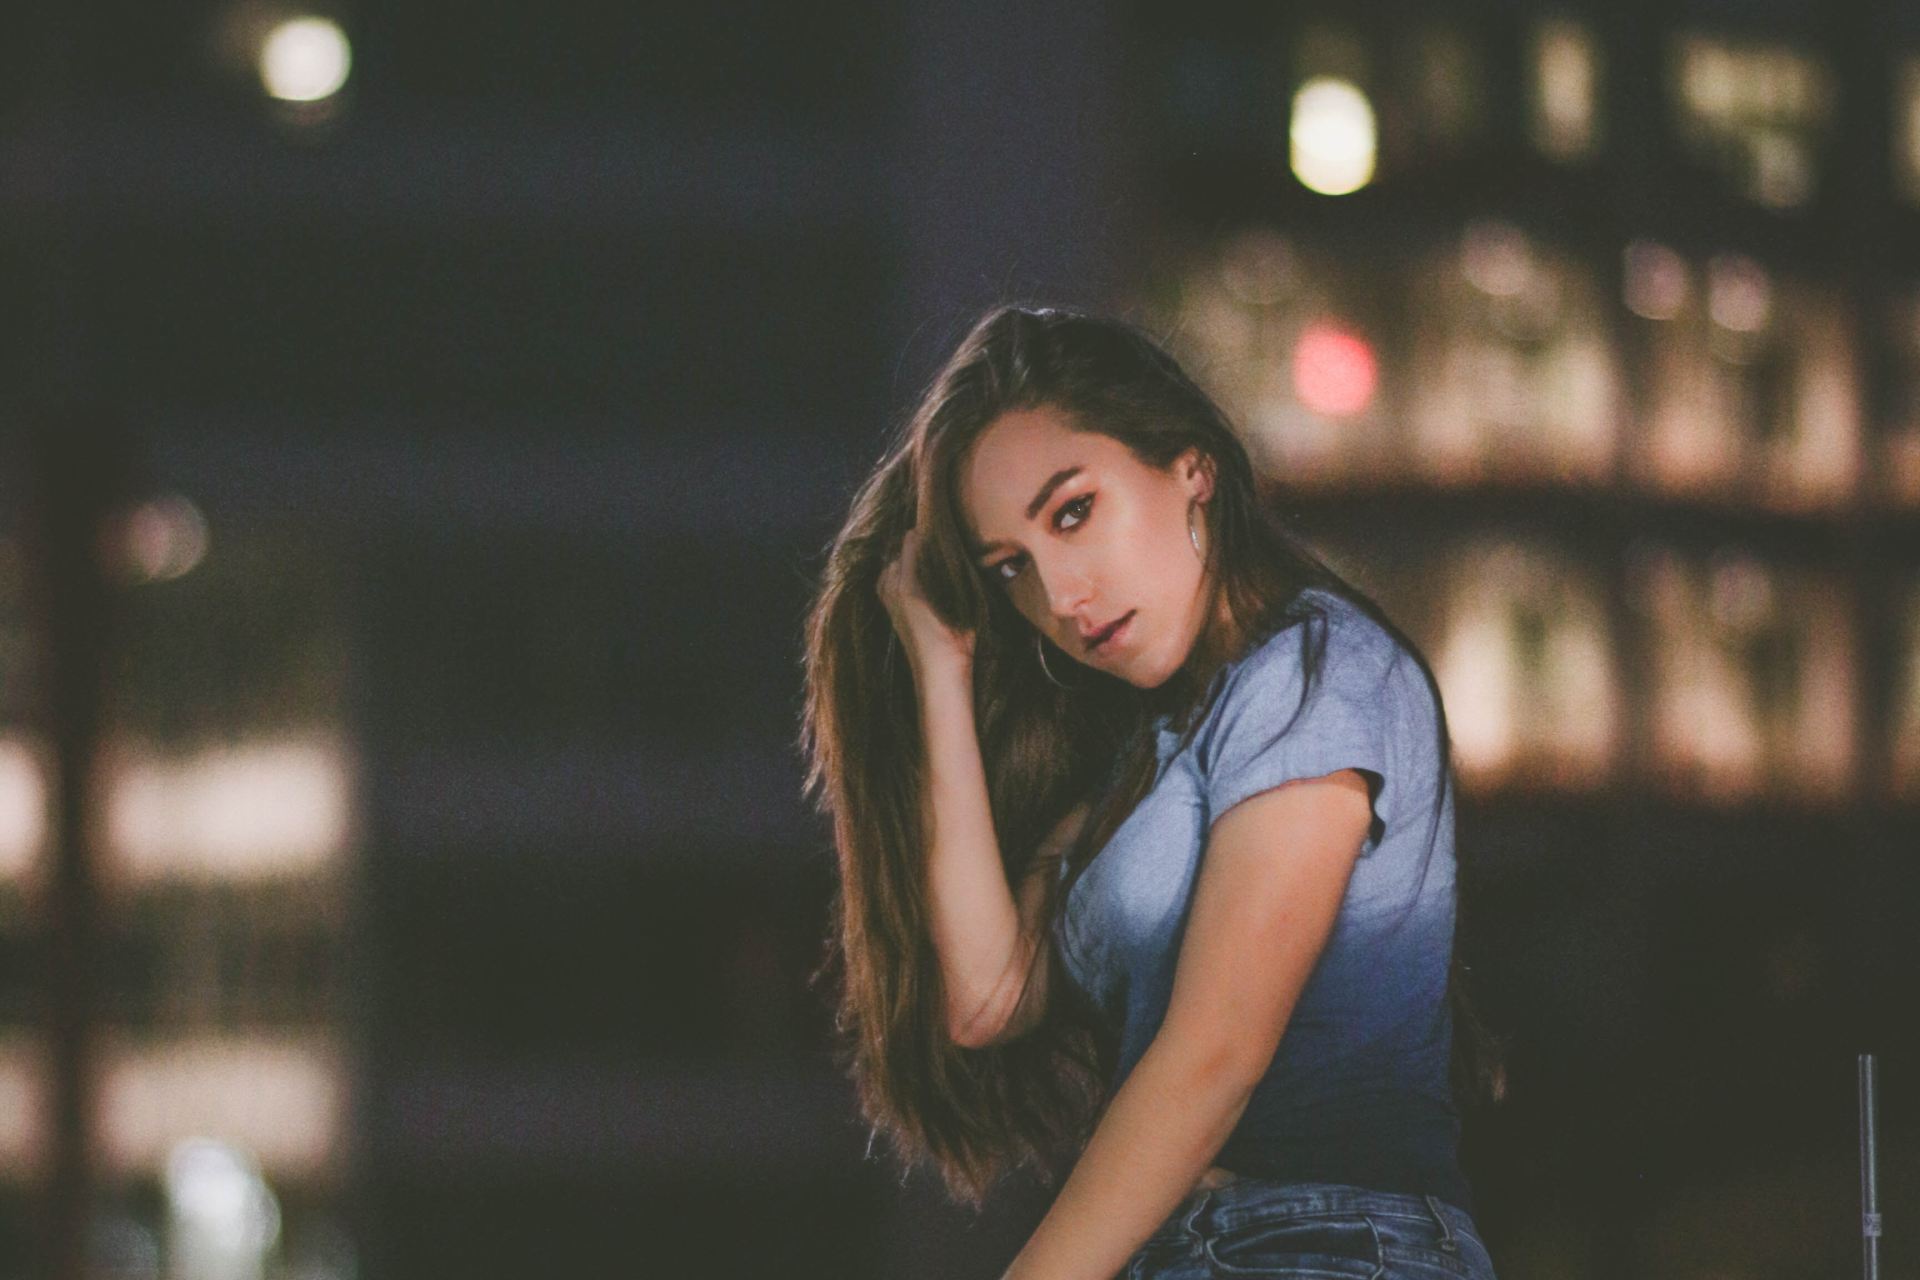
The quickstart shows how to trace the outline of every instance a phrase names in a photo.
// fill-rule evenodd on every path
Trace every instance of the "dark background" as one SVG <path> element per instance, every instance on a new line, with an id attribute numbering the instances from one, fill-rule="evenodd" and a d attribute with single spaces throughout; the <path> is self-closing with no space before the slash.
<path id="1" fill-rule="evenodd" d="M 1010 297 L 1111 307 L 1170 326 L 1174 251 L 1258 226 L 1295 237 L 1396 295 L 1403 263 L 1490 217 L 1551 243 L 1618 294 L 1621 245 L 1654 237 L 1695 258 L 1735 250 L 1831 292 L 1855 320 L 1866 463 L 1844 501 L 1785 513 L 1730 485 L 1677 496 L 1625 478 L 1644 404 L 1629 395 L 1615 480 L 1378 484 L 1365 466 L 1273 498 L 1436 646 L 1420 583 L 1468 533 L 1543 543 L 1591 578 L 1618 625 L 1623 728 L 1604 777 L 1571 784 L 1518 756 L 1462 793 L 1462 934 L 1492 1019 L 1514 1036 L 1510 1097 L 1467 1126 L 1480 1225 L 1503 1277 L 1816 1277 L 1859 1266 L 1855 1055 L 1880 1055 L 1885 1276 L 1914 1276 L 1919 791 L 1898 764 L 1920 637 L 1900 612 L 1920 581 L 1920 498 L 1883 483 L 1882 439 L 1920 418 L 1920 343 L 1885 319 L 1920 279 L 1920 208 L 1900 191 L 1901 68 L 1920 53 L 1920 8 L 1880 3 L 1229 5 L 436 3 L 406 0 L 325 8 L 352 41 L 351 77 L 327 104 L 298 109 L 264 96 L 243 33 L 278 12 L 189 0 L 12 5 L 0 43 L 0 737 L 33 753 L 43 792 L 0 792 L 9 832 L 44 802 L 55 818 L 0 887 L 0 1275 L 158 1275 L 178 1246 L 157 1161 L 113 1155 L 119 1125 L 249 1144 L 286 1129 L 271 1108 L 89 1110 L 136 1046 L 319 1038 L 339 1091 L 314 1165 L 259 1154 L 281 1216 L 269 1276 L 780 1275 L 995 1276 L 1045 1208 L 1044 1194 L 1016 1183 L 977 1221 L 869 1151 L 807 975 L 820 958 L 834 875 L 828 831 L 799 801 L 800 616 L 855 482 L 977 307 Z M 1649 541 L 1706 562 L 1730 546 L 1833 588 L 1856 634 L 1857 736 L 1843 782 L 1809 798 L 1768 767 L 1730 800 L 1694 788 L 1653 750 L 1654 654 L 1632 621 L 1630 568 Z M 350 776 L 350 825 L 321 870 L 274 878 L 119 877 L 95 819 L 115 786 L 103 749 L 137 739 L 165 758 L 298 733 L 321 735 Z M 1682 32 L 1807 52 L 1833 73 L 1833 116 L 1808 142 L 1818 181 L 1790 208 L 1759 201 L 1678 126 L 1665 62 Z M 1381 173 L 1354 196 L 1316 195 L 1290 173 L 1283 139 L 1305 31 L 1328 22 L 1377 55 Z M 1599 142 L 1574 164 L 1544 159 L 1526 130 L 1528 33 L 1555 15 L 1581 22 L 1604 55 Z M 1480 60 L 1478 124 L 1431 137 L 1390 53 L 1421 24 L 1455 34 Z M 205 521 L 205 556 L 180 577 L 114 575 L 117 518 L 173 494 Z M 1611 302 L 1632 393 L 1655 345 Z"/>

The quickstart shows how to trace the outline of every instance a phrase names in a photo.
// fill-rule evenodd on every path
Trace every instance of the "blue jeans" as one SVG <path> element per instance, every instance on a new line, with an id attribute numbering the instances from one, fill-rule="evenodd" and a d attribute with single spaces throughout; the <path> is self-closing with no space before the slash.
<path id="1" fill-rule="evenodd" d="M 1285 1182 L 1243 1176 L 1222 1186 L 1194 1190 L 1131 1258 L 1121 1273 L 1122 1280 L 1217 1280 L 1221 1277 L 1314 1277 L 1329 1280 L 1496 1280 L 1492 1263 L 1469 1213 L 1433 1196 L 1393 1193 L 1335 1184 Z"/>

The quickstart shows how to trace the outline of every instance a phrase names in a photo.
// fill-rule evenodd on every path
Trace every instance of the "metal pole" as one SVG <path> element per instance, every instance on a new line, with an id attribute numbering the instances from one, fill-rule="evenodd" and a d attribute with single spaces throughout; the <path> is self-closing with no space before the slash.
<path id="1" fill-rule="evenodd" d="M 1879 1280 L 1879 1240 L 1882 1229 L 1877 1190 L 1877 1071 L 1875 1054 L 1860 1054 L 1858 1060 L 1861 1194 L 1862 1210 L 1863 1272 L 1864 1280 Z"/>

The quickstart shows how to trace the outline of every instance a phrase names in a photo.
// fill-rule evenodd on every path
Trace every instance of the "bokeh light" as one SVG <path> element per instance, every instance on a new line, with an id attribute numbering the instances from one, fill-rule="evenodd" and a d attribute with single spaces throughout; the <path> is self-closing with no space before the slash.
<path id="1" fill-rule="evenodd" d="M 285 21 L 273 28 L 261 45 L 258 61 L 259 74 L 266 91 L 274 98 L 290 102 L 315 102 L 331 97 L 343 87 L 351 70 L 351 46 L 342 28 L 327 17 L 305 16 Z"/>
<path id="2" fill-rule="evenodd" d="M 1333 416 L 1347 416 L 1361 412 L 1371 403 L 1378 382 L 1377 362 L 1369 344 L 1363 339 L 1332 324 L 1319 321 L 1307 327 L 1295 347 L 1293 367 L 1294 390 L 1303 405 L 1315 412 Z"/>
<path id="3" fill-rule="evenodd" d="M 1328 75 L 1308 79 L 1293 97 L 1289 136 L 1291 168 L 1298 180 L 1309 189 L 1324 195 L 1346 195 L 1366 185 L 1374 175 L 1377 143 L 1374 111 L 1365 93 L 1350 81 Z"/>

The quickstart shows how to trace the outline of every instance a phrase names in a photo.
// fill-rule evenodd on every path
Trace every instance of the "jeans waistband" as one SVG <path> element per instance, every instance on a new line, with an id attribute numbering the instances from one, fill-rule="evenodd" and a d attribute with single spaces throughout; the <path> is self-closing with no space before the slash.
<path id="1" fill-rule="evenodd" d="M 1469 1212 L 1434 1195 L 1382 1191 L 1340 1184 L 1286 1182 L 1242 1176 L 1218 1186 L 1196 1188 L 1169 1219 L 1166 1229 L 1194 1230 L 1204 1234 L 1229 1230 L 1253 1220 L 1350 1214 L 1414 1218 L 1433 1223 L 1449 1234 L 1463 1231 L 1478 1237 L 1477 1228 Z"/>

